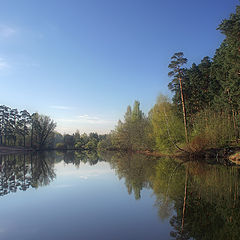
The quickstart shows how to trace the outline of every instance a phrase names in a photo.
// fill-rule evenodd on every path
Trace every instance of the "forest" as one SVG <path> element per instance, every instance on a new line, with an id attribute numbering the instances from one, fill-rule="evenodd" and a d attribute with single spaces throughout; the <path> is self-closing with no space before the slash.
<path id="1" fill-rule="evenodd" d="M 191 152 L 198 152 L 213 148 L 221 148 L 229 146 L 239 146 L 240 116 L 240 93 L 239 89 L 240 85 L 240 6 L 236 6 L 236 13 L 232 13 L 228 19 L 224 19 L 217 28 L 225 37 L 212 59 L 206 55 L 199 64 L 194 63 L 189 67 L 185 67 L 188 61 L 183 52 L 178 52 L 173 55 L 169 63 L 169 76 L 171 79 L 168 86 L 174 96 L 170 100 L 168 96 L 160 95 L 153 108 L 149 111 L 147 116 L 140 110 L 140 101 L 135 101 L 133 107 L 129 106 L 122 121 L 120 119 L 115 129 L 109 134 L 105 140 L 99 143 L 99 149 L 112 149 L 154 151 L 165 153 L 171 152 L 175 149 Z"/>

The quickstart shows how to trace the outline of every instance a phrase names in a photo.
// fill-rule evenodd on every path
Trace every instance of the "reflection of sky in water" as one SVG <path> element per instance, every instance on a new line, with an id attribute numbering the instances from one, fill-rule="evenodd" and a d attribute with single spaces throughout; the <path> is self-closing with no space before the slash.
<path id="1" fill-rule="evenodd" d="M 77 169 L 74 165 L 70 164 L 66 167 L 66 165 L 63 161 L 55 165 L 55 169 L 58 177 L 62 176 L 60 177 L 68 176 L 72 178 L 76 178 L 87 179 L 93 177 L 99 177 L 99 176 L 113 173 L 113 170 L 109 169 L 109 164 L 104 162 L 100 162 L 96 165 L 92 165 L 81 163 L 79 169 Z"/>
<path id="2" fill-rule="evenodd" d="M 142 191 L 142 198 L 136 202 L 134 194 L 128 195 L 124 180 L 120 181 L 106 162 L 100 162 L 96 165 L 92 165 L 81 163 L 78 169 L 73 164 L 65 164 L 61 162 L 55 165 L 56 179 L 47 186 L 36 189 L 31 188 L 24 192 L 20 191 L 14 194 L 7 195 L 0 199 L 0 210 L 1 214 L 0 223 L 0 238 L 4 240 L 18 240 L 79 239 L 112 239 L 169 239 L 170 228 L 168 220 L 161 222 L 154 207 L 154 198 L 151 190 L 146 189 Z"/>

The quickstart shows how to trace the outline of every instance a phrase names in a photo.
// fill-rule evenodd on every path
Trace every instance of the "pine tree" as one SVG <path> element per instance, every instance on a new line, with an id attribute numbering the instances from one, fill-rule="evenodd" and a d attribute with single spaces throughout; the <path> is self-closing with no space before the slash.
<path id="1" fill-rule="evenodd" d="M 182 67 L 183 65 L 187 63 L 187 58 L 184 58 L 184 56 L 183 52 L 177 52 L 179 53 L 175 53 L 171 58 L 172 60 L 170 63 L 168 67 L 173 70 L 168 73 L 169 77 L 173 77 L 171 84 L 176 83 L 177 81 L 179 82 L 181 99 L 182 109 L 183 116 L 185 129 L 185 138 L 187 143 L 188 143 L 188 139 L 187 122 L 186 112 L 184 96 L 183 91 L 183 86 L 182 82 L 184 75 L 184 70 Z"/>

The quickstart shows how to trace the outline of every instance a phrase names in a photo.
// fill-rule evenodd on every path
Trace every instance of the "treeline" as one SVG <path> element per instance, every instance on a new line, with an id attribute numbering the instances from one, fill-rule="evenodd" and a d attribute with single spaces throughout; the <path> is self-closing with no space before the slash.
<path id="1" fill-rule="evenodd" d="M 26 110 L 19 111 L 18 109 L 12 109 L 4 105 L 0 105 L 0 146 L 4 146 L 29 147 L 41 150 L 45 149 L 72 150 L 97 150 L 98 143 L 106 139 L 106 135 L 100 135 L 95 133 L 85 134 L 87 133 L 80 134 L 78 130 L 73 134 L 62 134 L 54 131 L 56 127 L 56 123 L 47 116 L 36 113 L 31 114 Z"/>
<path id="2" fill-rule="evenodd" d="M 190 151 L 200 151 L 207 148 L 228 146 L 234 144 L 238 144 L 240 131 L 240 6 L 236 6 L 236 13 L 231 14 L 229 18 L 222 21 L 218 28 L 221 33 L 225 35 L 225 39 L 215 53 L 212 59 L 207 56 L 203 58 L 199 64 L 194 63 L 189 67 L 184 67 L 188 60 L 182 52 L 175 53 L 172 57 L 169 64 L 169 75 L 172 79 L 168 86 L 173 94 L 172 102 L 165 96 L 159 96 L 155 105 L 149 112 L 147 116 L 141 111 L 139 102 L 135 101 L 133 108 L 128 107 L 123 121 L 119 121 L 115 129 L 104 141 L 99 144 L 102 148 L 132 150 L 154 150 L 165 152 L 175 148 Z"/>
<path id="3" fill-rule="evenodd" d="M 81 133 L 77 130 L 74 134 L 65 134 L 55 133 L 55 148 L 59 150 L 97 150 L 99 142 L 100 142 L 106 139 L 107 135 L 100 135 L 97 133 L 91 132 L 93 133 L 85 134 L 87 133 L 79 134 Z"/>
<path id="4" fill-rule="evenodd" d="M 42 149 L 48 147 L 48 148 L 54 144 L 54 130 L 57 124 L 47 116 L 36 113 L 31 114 L 26 110 L 19 111 L 18 109 L 13 109 L 4 105 L 0 105 L 0 145 L 7 146 L 15 146 L 30 147 L 36 149 Z"/>

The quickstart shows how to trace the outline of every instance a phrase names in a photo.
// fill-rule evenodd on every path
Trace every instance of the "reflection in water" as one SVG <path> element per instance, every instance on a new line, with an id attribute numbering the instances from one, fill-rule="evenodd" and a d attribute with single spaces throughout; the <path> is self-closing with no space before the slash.
<path id="1" fill-rule="evenodd" d="M 38 188 L 36 187 L 49 184 L 55 177 L 54 168 L 53 170 L 54 164 L 54 157 L 50 155 L 46 156 L 46 155 L 42 153 L 38 153 L 33 155 L 29 154 L 0 156 L 0 196 L 2 196 L 12 192 L 16 192 L 18 190 L 26 191 L 29 187 Z"/>
<path id="2" fill-rule="evenodd" d="M 129 194 L 133 191 L 137 200 L 141 197 L 141 190 L 144 188 L 152 188 L 156 198 L 155 206 L 157 207 L 159 216 L 162 220 L 171 217 L 170 220 L 173 230 L 170 234 L 172 238 L 177 239 L 239 239 L 240 232 L 239 228 L 240 212 L 239 190 L 240 172 L 238 167 L 229 167 L 217 165 L 208 165 L 201 162 L 188 162 L 184 164 L 170 158 L 163 158 L 159 159 L 147 157 L 140 155 L 126 155 L 116 154 L 114 155 L 105 155 L 105 157 L 116 171 L 120 179 L 124 178 Z"/>
<path id="3" fill-rule="evenodd" d="M 141 198 L 141 190 L 144 188 L 152 188 L 152 182 L 151 180 L 154 175 L 156 163 L 157 163 L 156 158 L 151 157 L 147 157 L 143 155 L 129 154 L 117 153 L 113 155 L 110 152 L 107 156 L 106 154 L 102 157 L 109 162 L 111 166 L 116 172 L 119 178 L 120 179 L 125 178 L 125 184 L 127 188 L 129 194 L 134 193 L 136 201 Z"/>
<path id="4" fill-rule="evenodd" d="M 30 187 L 37 188 L 40 186 L 48 185 L 56 176 L 54 169 L 54 164 L 63 161 L 67 164 L 72 164 L 79 168 L 81 164 L 95 165 L 100 161 L 107 161 L 114 170 L 119 178 L 124 180 L 126 188 L 129 194 L 134 194 L 136 200 L 139 200 L 143 189 L 151 189 L 155 197 L 155 206 L 161 220 L 165 220 L 170 219 L 172 230 L 168 235 L 173 239 L 239 239 L 240 232 L 239 227 L 240 214 L 239 189 L 239 167 L 229 167 L 217 165 L 208 165 L 201 162 L 189 162 L 183 163 L 170 158 L 162 158 L 150 157 L 134 154 L 112 153 L 106 153 L 98 155 L 96 152 L 70 152 L 60 152 L 38 153 L 31 155 L 20 155 L 0 156 L 0 196 L 19 190 L 25 191 Z"/>
<path id="5" fill-rule="evenodd" d="M 39 152 L 32 154 L 20 154 L 4 155 L 0 155 L 0 196 L 6 195 L 12 192 L 16 192 L 19 190 L 26 191 L 29 187 L 36 188 L 50 184 L 51 180 L 52 182 L 56 176 L 54 169 L 54 164 L 63 160 L 67 164 L 71 163 L 79 168 L 80 162 L 87 163 L 87 162 L 91 165 L 96 164 L 100 160 L 96 152 L 84 152 L 82 153 L 71 151 L 66 152 Z"/>

